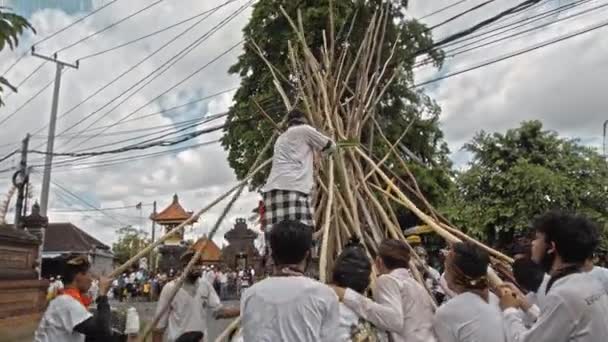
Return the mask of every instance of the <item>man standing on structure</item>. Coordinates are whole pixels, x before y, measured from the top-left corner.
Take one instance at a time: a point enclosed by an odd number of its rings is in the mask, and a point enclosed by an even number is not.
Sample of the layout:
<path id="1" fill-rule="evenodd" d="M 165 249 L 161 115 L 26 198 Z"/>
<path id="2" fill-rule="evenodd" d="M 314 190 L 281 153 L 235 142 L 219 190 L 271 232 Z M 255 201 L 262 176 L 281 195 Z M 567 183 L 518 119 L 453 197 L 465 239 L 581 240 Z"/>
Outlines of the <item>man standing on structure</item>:
<path id="1" fill-rule="evenodd" d="M 262 225 L 266 230 L 266 236 L 268 236 L 269 230 L 274 224 L 287 220 L 298 221 L 310 226 L 314 226 L 313 217 L 313 210 L 311 202 L 311 193 L 313 188 L 314 164 L 314 153 L 320 151 L 327 154 L 335 150 L 335 144 L 332 139 L 324 135 L 308 124 L 305 114 L 294 108 L 288 115 L 287 120 L 288 129 L 279 136 L 275 144 L 271 172 L 262 190 L 264 201 L 264 214 L 262 218 Z"/>

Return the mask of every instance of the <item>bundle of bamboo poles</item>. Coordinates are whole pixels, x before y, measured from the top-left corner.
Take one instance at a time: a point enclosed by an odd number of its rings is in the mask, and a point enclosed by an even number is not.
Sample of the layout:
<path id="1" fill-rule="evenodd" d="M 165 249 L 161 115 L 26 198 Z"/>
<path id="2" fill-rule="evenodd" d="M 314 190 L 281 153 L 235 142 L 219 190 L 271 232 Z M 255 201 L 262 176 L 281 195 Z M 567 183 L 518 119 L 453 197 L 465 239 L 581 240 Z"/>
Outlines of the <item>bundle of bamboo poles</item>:
<path id="1" fill-rule="evenodd" d="M 346 35 L 346 39 L 338 43 L 333 28 L 333 14 L 330 10 L 329 32 L 323 31 L 324 43 L 319 51 L 313 51 L 307 42 L 301 14 L 294 19 L 281 9 L 297 38 L 289 43 L 289 83 L 282 81 L 286 77 L 278 73 L 258 47 L 258 54 L 266 63 L 274 78 L 274 82 L 287 110 L 294 106 L 287 94 L 291 94 L 312 125 L 333 137 L 339 147 L 332 157 L 317 164 L 316 176 L 317 188 L 314 199 L 316 213 L 315 220 L 318 230 L 314 235 L 320 239 L 319 271 L 321 281 L 327 280 L 334 261 L 346 241 L 352 236 L 360 237 L 370 255 L 374 255 L 381 240 L 385 238 L 405 240 L 391 203 L 403 206 L 450 243 L 465 240 L 473 241 L 486 250 L 499 261 L 511 262 L 510 258 L 468 237 L 440 216 L 422 194 L 406 162 L 395 147 L 407 131 L 408 127 L 397 141 L 390 143 L 376 119 L 378 105 L 384 98 L 385 93 L 398 71 L 390 68 L 399 39 L 394 42 L 386 42 L 385 32 L 390 16 L 386 8 L 379 9 L 366 24 L 367 29 L 359 46 L 353 47 L 348 44 L 350 30 Z M 386 155 L 377 155 L 371 145 L 365 148 L 360 136 L 371 132 L 375 133 L 390 150 Z M 408 181 L 402 180 L 384 163 L 391 155 L 408 177 Z M 418 202 L 424 203 L 424 208 L 418 208 L 405 192 L 416 195 Z M 387 55 L 383 54 L 387 43 L 392 47 Z M 283 89 L 286 83 L 296 89 Z M 357 24 L 356 17 L 351 24 L 351 28 Z M 495 283 L 501 281 L 494 276 Z"/>
<path id="2" fill-rule="evenodd" d="M 324 32 L 324 44 L 320 51 L 312 51 L 307 42 L 301 14 L 294 19 L 281 8 L 282 13 L 289 22 L 297 38 L 289 44 L 290 77 L 280 74 L 254 42 L 254 46 L 274 77 L 274 84 L 284 103 L 286 111 L 296 106 L 289 97 L 290 93 L 297 107 L 305 112 L 311 125 L 330 135 L 338 144 L 338 151 L 326 160 L 320 160 L 316 168 L 316 191 L 314 195 L 316 232 L 315 236 L 320 242 L 319 269 L 320 280 L 325 282 L 329 279 L 334 262 L 349 237 L 356 236 L 361 239 L 369 255 L 375 255 L 379 243 L 386 238 L 394 238 L 407 242 L 391 204 L 396 204 L 410 211 L 449 243 L 464 241 L 472 242 L 488 252 L 496 265 L 511 264 L 513 259 L 466 235 L 447 220 L 426 200 L 406 162 L 395 147 L 406 134 L 408 127 L 397 141 L 390 143 L 376 119 L 378 105 L 395 76 L 390 67 L 398 40 L 392 43 L 390 53 L 386 56 L 382 54 L 385 42 L 385 29 L 390 16 L 385 9 L 381 9 L 371 18 L 361 44 L 357 47 L 348 46 L 348 31 L 346 40 L 338 43 L 333 30 L 333 14 L 330 10 L 329 32 Z M 363 132 L 374 132 L 390 150 L 386 155 L 377 155 L 371 146 L 366 149 L 360 138 Z M 398 161 L 398 165 L 407 176 L 407 181 L 398 176 L 394 170 L 385 164 L 391 156 Z M 412 262 L 411 269 L 419 282 L 425 284 L 416 263 Z M 412 194 L 425 206 L 419 209 L 405 193 Z M 494 285 L 499 285 L 501 280 L 491 268 L 490 278 Z M 233 323 L 216 341 L 225 340 L 229 329 L 237 328 L 237 321 Z M 284 89 L 283 85 L 295 83 L 295 89 Z M 258 108 L 267 120 L 272 120 L 258 104 Z M 412 248 L 413 259 L 419 259 Z M 280 125 L 273 123 L 276 129 L 280 131 Z M 358 24 L 354 18 L 351 26 Z"/>
<path id="3" fill-rule="evenodd" d="M 301 14 L 294 19 L 281 8 L 282 13 L 289 22 L 297 38 L 289 43 L 289 78 L 281 74 L 266 58 L 256 44 L 252 44 L 273 75 L 275 86 L 282 99 L 286 112 L 296 106 L 305 112 L 311 125 L 331 136 L 338 144 L 338 149 L 331 157 L 319 162 L 315 170 L 316 188 L 313 201 L 315 207 L 316 239 L 320 242 L 319 267 L 320 281 L 328 281 L 335 260 L 347 240 L 354 235 L 360 238 L 369 256 L 375 255 L 379 244 L 384 238 L 393 238 L 407 242 L 392 207 L 393 203 L 410 211 L 449 243 L 466 240 L 474 243 L 489 252 L 494 263 L 502 265 L 513 262 L 511 258 L 467 236 L 440 215 L 424 197 L 417 184 L 415 176 L 409 169 L 407 163 L 395 147 L 407 132 L 409 126 L 395 142 L 389 141 L 376 119 L 378 105 L 384 98 L 385 92 L 395 77 L 395 71 L 390 68 L 399 39 L 394 42 L 386 42 L 385 31 L 391 17 L 385 8 L 379 9 L 366 24 L 367 29 L 359 46 L 349 46 L 348 41 L 353 25 L 357 25 L 357 17 L 352 20 L 345 40 L 338 42 L 333 28 L 334 22 L 330 4 L 330 32 L 324 32 L 324 43 L 320 51 L 312 51 L 307 42 Z M 198 212 L 195 216 L 199 216 L 234 192 L 232 198 L 209 234 L 210 240 L 251 177 L 268 165 L 270 161 L 262 162 L 261 153 L 248 175 L 242 182 Z M 360 138 L 363 132 L 376 134 L 389 149 L 387 154 L 379 155 L 371 145 L 364 147 Z M 118 274 L 190 222 L 186 221 L 113 272 Z M 171 299 L 200 255 L 199 250 L 183 271 Z M 391 156 L 408 177 L 404 181 L 386 162 Z M 160 317 L 155 317 L 140 337 L 141 342 L 151 332 Z M 411 269 L 417 280 L 424 284 L 420 271 L 413 261 Z M 496 285 L 502 281 L 490 268 L 490 279 Z M 418 208 L 406 193 L 415 195 L 417 203 L 423 203 L 423 208 Z M 273 137 L 281 132 L 281 124 L 272 122 L 277 131 Z M 383 54 L 384 44 L 391 44 L 388 55 Z M 272 120 L 258 104 L 258 108 L 267 120 Z M 224 340 L 228 334 L 226 330 L 216 341 Z M 272 139 L 266 143 L 264 151 L 272 145 Z M 283 87 L 287 83 L 293 88 L 288 91 Z M 230 326 L 231 330 L 239 325 L 236 321 Z M 419 258 L 412 249 L 413 259 Z"/>

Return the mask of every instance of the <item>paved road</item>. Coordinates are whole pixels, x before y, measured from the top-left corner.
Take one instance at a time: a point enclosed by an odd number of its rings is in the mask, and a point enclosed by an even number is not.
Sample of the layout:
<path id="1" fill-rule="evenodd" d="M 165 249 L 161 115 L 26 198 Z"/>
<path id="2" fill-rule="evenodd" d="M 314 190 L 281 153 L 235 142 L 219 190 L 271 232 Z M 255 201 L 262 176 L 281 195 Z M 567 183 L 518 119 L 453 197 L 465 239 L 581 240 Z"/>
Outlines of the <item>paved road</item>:
<path id="1" fill-rule="evenodd" d="M 112 306 L 116 306 L 118 307 L 126 305 L 135 307 L 140 317 L 140 322 L 142 322 L 142 325 L 150 321 L 154 318 L 154 314 L 156 307 L 156 302 L 138 302 L 126 303 L 112 302 Z M 214 320 L 211 318 L 208 322 L 208 330 L 209 338 L 206 340 L 209 342 L 213 342 L 218 335 L 221 334 L 231 321 L 232 320 Z M 238 301 L 228 301 L 223 303 L 226 305 L 238 305 Z"/>

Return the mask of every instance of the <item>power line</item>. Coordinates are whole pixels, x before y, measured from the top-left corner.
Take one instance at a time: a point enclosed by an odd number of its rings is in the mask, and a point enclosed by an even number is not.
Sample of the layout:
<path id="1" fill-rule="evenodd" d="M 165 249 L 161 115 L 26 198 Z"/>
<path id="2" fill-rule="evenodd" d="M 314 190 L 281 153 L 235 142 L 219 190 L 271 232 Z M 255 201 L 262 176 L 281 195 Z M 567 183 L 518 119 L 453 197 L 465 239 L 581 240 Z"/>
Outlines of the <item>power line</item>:
<path id="1" fill-rule="evenodd" d="M 118 1 L 119 0 L 113 0 L 108 3 L 102 6 L 80 18 L 68 25 L 64 27 L 44 38 L 40 40 L 35 42 L 32 47 L 36 45 L 40 44 L 52 38 L 86 19 L 107 7 Z M 25 57 L 30 53 L 28 48 L 18 59 L 5 70 L 2 74 L 4 77 L 11 70 Z"/>
<path id="2" fill-rule="evenodd" d="M 123 117 L 115 123 L 104 129 L 100 133 L 96 133 L 93 137 L 88 139 L 81 143 L 82 144 L 87 142 L 121 122 L 140 111 L 140 110 L 149 105 L 160 98 L 187 81 L 208 67 L 215 62 L 223 57 L 242 44 L 242 40 L 236 44 L 232 46 L 210 61 L 190 74 L 185 78 L 178 82 L 172 86 L 144 104 Z"/>
<path id="3" fill-rule="evenodd" d="M 481 38 L 475 41 L 461 45 L 445 52 L 445 58 L 452 58 L 461 54 L 476 50 L 500 42 L 531 32 L 550 26 L 557 23 L 577 17 L 608 6 L 608 3 L 607 3 L 566 16 L 562 17 L 555 20 L 514 33 L 476 46 L 475 44 L 496 36 L 506 33 L 510 30 L 492 34 Z M 542 16 L 538 17 L 534 21 L 539 21 L 555 14 L 552 10 L 548 12 L 542 13 Z M 426 65 L 431 64 L 433 61 L 429 58 L 420 62 L 415 65 L 415 68 Z M 533 21 L 530 22 L 521 24 L 510 29 L 513 30 L 526 26 L 532 23 Z M 462 50 L 461 49 L 474 45 L 473 47 Z M 563 9 L 559 12 L 567 10 Z"/>
<path id="4" fill-rule="evenodd" d="M 102 208 L 90 209 L 53 209 L 51 210 L 55 213 L 69 213 L 82 212 L 103 211 L 123 210 L 126 209 L 138 209 L 139 207 L 148 206 L 152 206 L 152 203 L 140 203 L 136 205 L 132 205 L 117 207 Z"/>
<path id="5" fill-rule="evenodd" d="M 142 150 L 154 147 L 163 146 L 172 146 L 187 141 L 191 140 L 201 135 L 217 131 L 223 129 L 226 125 L 220 125 L 186 134 L 183 135 L 174 140 L 165 140 L 157 141 L 141 145 L 135 145 L 125 148 L 121 148 L 104 151 L 90 152 L 76 152 L 56 153 L 52 153 L 53 156 L 66 156 L 71 157 L 94 156 L 121 153 L 133 150 Z M 50 154 L 45 151 L 35 150 L 30 150 L 28 153 L 45 155 Z"/>
<path id="6" fill-rule="evenodd" d="M 442 47 L 446 47 L 465 42 L 466 41 L 481 37 L 487 36 L 488 34 L 496 32 L 505 29 L 511 30 L 516 28 L 515 25 L 522 23 L 530 23 L 541 20 L 550 16 L 556 15 L 564 11 L 580 6 L 584 4 L 596 0 L 579 0 L 574 2 L 565 4 L 560 6 L 516 21 L 500 26 L 488 31 L 482 32 L 478 34 L 469 35 L 458 40 L 443 44 L 442 43 Z"/>
<path id="7" fill-rule="evenodd" d="M 445 11 L 449 9 L 459 5 L 469 0 L 461 0 L 449 5 L 422 16 L 417 20 L 422 20 L 432 16 L 436 15 Z"/>
<path id="8" fill-rule="evenodd" d="M 200 147 L 207 146 L 221 142 L 220 138 L 215 140 L 213 140 L 191 145 L 163 151 L 139 155 L 103 160 L 86 164 L 80 163 L 76 163 L 78 160 L 67 160 L 62 164 L 58 165 L 57 169 L 53 172 L 72 172 L 87 169 L 107 167 L 125 164 L 146 159 L 154 158 L 189 150 Z"/>
<path id="9" fill-rule="evenodd" d="M 170 25 L 158 30 L 140 37 L 132 40 L 107 49 L 103 50 L 87 55 L 78 58 L 78 60 L 83 60 L 95 57 L 121 48 L 138 42 L 171 29 L 181 25 L 194 19 L 209 13 L 217 10 L 225 6 L 230 3 L 237 1 L 238 0 L 231 0 L 212 8 L 204 11 L 193 16 L 189 17 L 174 24 Z"/>
<path id="10" fill-rule="evenodd" d="M 75 151 L 76 152 L 80 152 L 84 151 L 97 149 L 110 146 L 116 145 L 125 142 L 137 140 L 144 138 L 148 138 L 152 136 L 157 134 L 164 133 L 163 135 L 140 142 L 137 145 L 143 144 L 160 139 L 164 138 L 171 135 L 191 129 L 200 125 L 205 124 L 218 119 L 222 117 L 227 116 L 227 113 L 223 114 L 214 116 L 210 118 L 205 117 L 197 119 L 197 121 L 193 123 L 189 123 L 177 125 L 171 127 L 160 131 L 134 137 L 129 138 L 92 147 Z M 129 145 L 124 148 L 128 148 L 135 145 Z M 92 137 L 88 138 L 92 140 Z"/>
<path id="11" fill-rule="evenodd" d="M 478 23 L 468 28 L 455 33 L 444 38 L 437 42 L 433 43 L 431 47 L 418 51 L 415 55 L 423 54 L 428 52 L 435 48 L 440 47 L 448 43 L 459 39 L 469 35 L 497 21 L 502 18 L 524 11 L 544 0 L 527 0 L 515 6 L 514 6 Z M 496 1 L 494 0 L 488 0 L 491 1 Z M 428 30 L 432 30 L 432 28 Z"/>
<path id="12" fill-rule="evenodd" d="M 433 30 L 444 25 L 457 19 L 481 8 L 496 1 L 497 0 L 488 0 L 483 3 L 476 5 L 471 8 L 456 15 L 445 20 L 444 21 L 430 27 L 429 30 Z"/>
<path id="13" fill-rule="evenodd" d="M 43 92 L 47 89 L 53 84 L 54 80 L 55 79 L 51 79 L 50 81 L 41 88 L 32 96 L 28 99 L 20 106 L 10 114 L 6 117 L 4 119 L 0 120 L 0 125 L 4 124 L 4 123 L 15 115 L 21 110 L 35 99 Z M 68 69 L 63 69 L 62 72 L 66 71 Z"/>
<path id="14" fill-rule="evenodd" d="M 66 188 L 55 181 L 52 181 L 52 184 L 56 187 L 60 189 L 74 198 L 85 205 L 101 213 L 122 225 L 125 226 L 125 224 L 113 216 L 101 210 L 88 202 L 72 192 Z"/>
<path id="15" fill-rule="evenodd" d="M 165 0 L 157 0 L 157 1 L 117 21 L 105 27 L 82 38 L 75 42 L 68 45 L 56 51 L 55 53 L 59 53 L 71 48 L 85 41 L 118 25 L 157 5 Z"/>
<path id="16" fill-rule="evenodd" d="M 60 118 L 65 116 L 70 113 L 83 104 L 117 81 L 124 76 L 155 55 L 163 49 L 176 41 L 217 11 L 220 7 L 219 6 L 205 16 L 175 36 L 170 39 L 160 47 L 134 65 L 126 70 L 111 81 L 97 90 L 62 114 L 61 114 Z M 182 52 L 186 50 L 187 48 L 175 55 L 158 68 L 147 74 L 144 78 L 137 82 L 117 96 L 112 99 L 104 105 L 85 116 L 85 117 L 69 127 L 58 134 L 60 135 L 75 127 L 103 109 L 145 80 L 172 60 Z M 33 133 L 37 134 L 40 130 Z M 231 1 L 223 4 L 225 5 Z M 78 133 L 84 133 L 82 131 Z"/>
<path id="17" fill-rule="evenodd" d="M 227 17 L 188 46 L 179 52 L 145 77 L 110 101 L 100 108 L 85 117 L 81 122 L 107 106 L 114 101 L 122 96 L 156 72 L 166 66 L 166 68 L 155 75 L 148 81 L 121 101 L 116 105 L 101 116 L 96 119 L 84 129 L 78 133 L 83 133 L 124 103 L 130 98 L 171 68 L 175 64 L 214 34 L 235 18 L 255 1 L 251 0 L 242 6 Z M 116 124 L 131 116 L 166 93 L 204 69 L 211 63 L 222 57 L 225 54 L 237 46 L 233 46 L 224 53 L 183 80 L 165 92 L 155 98 L 120 120 Z M 104 129 L 103 132 L 108 129 Z"/>
<path id="18" fill-rule="evenodd" d="M 549 40 L 528 48 L 497 58 L 485 62 L 465 69 L 454 72 L 416 84 L 414 87 L 419 87 L 452 77 L 490 65 L 509 59 L 552 45 L 562 41 L 564 41 L 595 30 L 608 26 L 608 20 L 599 24 L 593 25 L 570 34 L 563 35 L 557 38 Z"/>
<path id="19" fill-rule="evenodd" d="M 43 61 L 42 63 L 29 74 L 16 86 L 17 90 L 34 75 L 45 65 L 47 61 Z M 10 95 L 14 94 L 14 92 L 11 92 L 6 96 L 4 100 L 6 100 L 8 99 Z"/>

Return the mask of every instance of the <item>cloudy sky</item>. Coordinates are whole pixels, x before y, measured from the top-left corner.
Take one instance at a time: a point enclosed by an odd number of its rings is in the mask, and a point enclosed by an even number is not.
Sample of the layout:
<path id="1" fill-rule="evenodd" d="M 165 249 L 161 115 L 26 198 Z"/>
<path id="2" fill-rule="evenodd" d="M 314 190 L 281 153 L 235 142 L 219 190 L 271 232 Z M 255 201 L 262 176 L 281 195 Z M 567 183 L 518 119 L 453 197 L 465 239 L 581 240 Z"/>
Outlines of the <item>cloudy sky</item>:
<path id="1" fill-rule="evenodd" d="M 63 114 L 126 71 L 133 69 L 111 85 L 58 119 L 55 152 L 70 152 L 95 148 L 101 150 L 132 143 L 123 140 L 160 131 L 153 138 L 179 127 L 180 122 L 224 112 L 231 103 L 232 91 L 173 110 L 157 113 L 169 108 L 226 91 L 238 86 L 239 79 L 226 73 L 241 51 L 240 46 L 229 50 L 243 38 L 241 31 L 252 11 L 247 7 L 215 33 L 212 29 L 246 4 L 247 0 L 236 0 L 213 12 L 199 24 L 201 16 L 146 39 L 101 55 L 81 60 L 79 70 L 65 70 L 62 80 L 59 115 Z M 503 131 L 529 119 L 540 119 L 549 128 L 598 148 L 601 144 L 601 123 L 608 118 L 601 105 L 605 103 L 605 77 L 608 73 L 608 42 L 604 28 L 530 53 L 424 86 L 442 107 L 442 126 L 457 165 L 465 165 L 468 156 L 458 149 L 479 130 Z M 157 201 L 160 210 L 169 204 L 174 193 L 178 193 L 185 209 L 196 211 L 233 186 L 237 180 L 226 161 L 226 154 L 218 143 L 167 153 L 155 153 L 216 140 L 220 134 L 215 132 L 180 145 L 86 159 L 74 165 L 58 157 L 52 180 L 58 185 L 51 188 L 49 216 L 52 222 L 70 221 L 108 244 L 115 241 L 117 228 L 126 223 L 149 230 L 150 203 Z M 191 1 L 179 0 L 119 0 L 36 47 L 39 53 L 50 54 L 59 50 L 58 58 L 69 62 L 125 43 L 221 5 L 225 0 Z M 594 9 L 608 0 L 546 0 L 525 13 L 501 21 L 496 27 L 575 2 L 583 4 L 520 29 L 525 29 L 588 10 L 589 12 L 531 32 L 448 59 L 441 71 L 431 67 L 417 68 L 417 83 L 467 68 L 601 22 L 606 18 L 606 7 Z M 1 124 L 0 155 L 5 155 L 16 148 L 26 132 L 34 133 L 30 147 L 43 150 L 52 92 L 51 86 L 28 102 L 40 89 L 53 79 L 55 67 L 48 63 L 19 87 L 19 93 L 4 97 L 7 105 L 0 109 L 0 122 L 19 109 L 17 113 Z M 49 35 L 109 1 L 47 1 L 48 7 L 37 5 L 46 1 L 4 0 L 3 5 L 12 6 L 28 17 L 38 32 L 35 37 L 26 36 L 17 51 L 1 51 L 0 72 L 4 72 L 31 43 Z M 439 38 L 468 27 L 513 5 L 516 1 L 498 0 L 433 31 L 434 37 Z M 249 192 L 239 200 L 216 238 L 217 243 L 236 217 L 248 216 L 257 202 L 257 195 Z M 17 85 L 41 64 L 41 60 L 28 55 L 4 76 Z M 207 38 L 157 78 L 149 77 L 124 95 L 120 95 L 205 34 Z M 411 0 L 410 16 L 420 18 L 457 0 Z M 485 1 L 468 0 L 457 6 L 422 20 L 431 26 Z M 222 203 L 202 217 L 190 232 L 189 236 L 200 236 L 212 226 L 222 208 Z M 98 208 L 132 206 L 142 201 L 142 211 L 133 208 L 100 212 L 73 211 L 91 208 L 83 202 Z M 70 47 L 74 43 L 150 5 L 148 9 L 103 32 Z M 6 193 L 12 172 L 0 172 L 0 194 Z M 39 196 L 42 168 L 38 168 L 33 176 L 35 199 Z M 19 160 L 14 157 L 0 163 L 0 170 L 14 167 Z M 43 164 L 42 156 L 30 156 L 30 164 Z M 219 124 L 221 120 L 203 126 L 208 127 Z M 189 79 L 167 91 L 193 73 Z M 121 123 L 105 130 L 101 128 L 117 123 Z M 60 187 L 76 195 L 79 201 Z"/>

